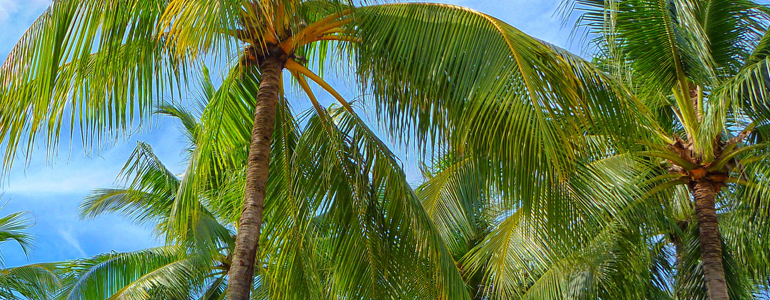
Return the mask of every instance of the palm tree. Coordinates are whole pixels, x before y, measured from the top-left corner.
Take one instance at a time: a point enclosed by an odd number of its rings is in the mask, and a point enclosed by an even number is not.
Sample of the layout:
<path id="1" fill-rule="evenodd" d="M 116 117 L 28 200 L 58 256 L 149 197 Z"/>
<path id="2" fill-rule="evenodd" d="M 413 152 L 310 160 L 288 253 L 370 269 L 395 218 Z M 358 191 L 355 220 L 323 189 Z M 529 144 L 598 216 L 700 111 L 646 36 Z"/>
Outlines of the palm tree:
<path id="1" fill-rule="evenodd" d="M 596 161 L 574 175 L 561 188 L 572 193 L 556 203 L 545 205 L 541 214 L 529 215 L 504 200 L 508 196 L 500 193 L 488 166 L 455 155 L 450 152 L 424 170 L 426 181 L 418 187 L 417 193 L 463 272 L 467 284 L 472 288 L 477 299 L 709 299 L 700 261 L 700 249 L 697 223 L 680 221 L 695 214 L 690 204 L 690 193 L 685 185 L 616 203 L 615 196 L 632 193 L 618 191 L 635 189 L 644 180 L 626 172 L 640 169 L 633 160 L 620 157 Z M 770 230 L 766 220 L 767 207 L 746 207 L 739 197 L 744 191 L 736 190 L 725 196 L 719 215 L 724 234 L 723 238 L 725 271 L 731 297 L 737 299 L 762 298 L 768 287 L 768 275 L 767 242 L 758 238 Z M 568 238 L 560 238 L 542 217 L 553 218 L 552 213 L 564 206 L 581 213 L 569 217 L 573 224 L 569 228 L 580 228 Z M 597 219 L 606 208 L 618 210 L 604 219 Z M 613 197 L 601 197 L 601 190 L 617 192 Z"/>
<path id="2" fill-rule="evenodd" d="M 311 114 L 305 125 L 275 138 L 284 152 L 278 152 L 272 163 L 281 163 L 284 155 L 291 157 L 286 166 L 273 166 L 280 176 L 270 178 L 267 217 L 265 230 L 272 238 L 258 259 L 257 281 L 251 288 L 254 298 L 375 298 L 392 296 L 418 299 L 435 298 L 441 292 L 427 279 L 433 276 L 431 263 L 422 257 L 410 225 L 399 221 L 425 218 L 420 216 L 406 217 L 399 211 L 404 209 L 398 185 L 408 187 L 403 175 L 394 174 L 391 157 L 375 153 L 388 150 L 377 140 L 376 145 L 363 147 L 373 135 L 357 125 L 343 109 L 331 109 L 328 116 L 336 121 L 334 126 Z M 177 196 L 190 176 L 177 177 L 154 154 L 148 144 L 140 143 L 122 170 L 126 187 L 97 190 L 82 203 L 82 216 L 91 218 L 106 213 L 119 213 L 140 224 L 152 225 L 159 236 L 166 236 L 167 246 L 127 253 L 112 253 L 65 263 L 62 277 L 67 279 L 58 296 L 63 299 L 97 299 L 115 297 L 138 299 L 184 299 L 198 295 L 206 299 L 215 299 L 223 295 L 232 263 L 233 242 L 230 231 L 238 219 L 247 156 L 244 150 L 248 144 L 248 124 L 241 122 L 220 133 L 209 155 L 227 157 L 234 164 L 209 174 L 205 189 L 195 198 L 198 211 L 185 216 L 191 225 L 189 234 L 181 235 L 169 227 L 169 218 L 181 216 L 173 212 L 175 206 L 185 206 Z M 234 96 L 237 90 L 216 89 L 205 75 L 200 106 L 204 117 L 201 121 L 196 113 L 178 105 L 162 105 L 158 112 L 179 119 L 190 142 L 189 154 L 206 149 L 204 141 L 211 141 L 207 134 L 228 121 L 236 120 L 254 107 L 245 102 L 241 108 L 222 109 L 216 106 L 221 100 Z M 304 188 L 295 190 L 286 186 L 286 176 L 293 178 L 293 183 Z M 238 139 L 224 137 L 228 132 L 247 132 Z M 194 168 L 188 168 L 188 173 L 201 173 Z M 223 112 L 211 118 L 210 112 Z M 408 228 L 395 231 L 392 226 Z"/>
<path id="3" fill-rule="evenodd" d="M 52 264 L 40 263 L 0 269 L 0 297 L 11 300 L 16 299 L 38 299 L 42 300 L 49 299 L 48 296 L 58 288 L 59 284 L 59 280 L 54 272 L 56 265 Z M 15 242 L 21 247 L 25 254 L 28 254 L 33 242 L 32 236 L 25 231 L 33 225 L 26 212 L 16 212 L 0 218 L 0 244 L 11 242 Z M 0 252 L 0 262 L 3 262 L 3 256 Z"/>
<path id="4" fill-rule="evenodd" d="M 767 27 L 770 16 L 763 5 L 751 1 L 578 1 L 581 24 L 587 26 L 590 33 L 596 35 L 597 63 L 617 78 L 621 86 L 629 91 L 640 107 L 639 123 L 648 133 L 646 137 L 639 137 L 639 149 L 630 153 L 656 163 L 645 167 L 660 175 L 638 182 L 654 192 L 670 190 L 685 184 L 691 195 L 693 216 L 686 215 L 679 221 L 697 224 L 702 266 L 710 299 L 728 299 L 728 290 L 718 212 L 735 202 L 755 207 L 760 214 L 767 203 L 765 155 L 768 145 L 764 139 L 768 114 L 765 83 L 767 79 Z"/>
<path id="5" fill-rule="evenodd" d="M 582 1 L 564 4 L 567 12 L 579 11 L 578 25 L 585 26 L 597 52 L 593 64 L 611 77 L 617 89 L 624 90 L 635 111 L 635 128 L 618 128 L 613 137 L 587 126 L 582 135 L 553 140 L 565 143 L 583 140 L 575 149 L 571 173 L 555 172 L 563 177 L 543 185 L 541 190 L 509 189 L 519 183 L 488 179 L 507 175 L 496 168 L 498 160 L 468 160 L 487 168 L 482 187 L 498 189 L 504 200 L 502 210 L 506 218 L 476 252 L 499 258 L 498 269 L 490 271 L 496 280 L 488 285 L 502 295 L 513 295 L 515 289 L 508 287 L 518 282 L 507 280 L 500 274 L 509 274 L 508 278 L 533 278 L 532 269 L 520 277 L 505 271 L 545 268 L 540 270 L 565 270 L 566 262 L 579 263 L 582 255 L 570 255 L 577 248 L 595 258 L 583 261 L 604 261 L 596 258 L 600 252 L 629 256 L 631 249 L 607 248 L 608 245 L 646 249 L 648 261 L 635 264 L 642 265 L 646 277 L 659 280 L 668 276 L 653 269 L 664 270 L 659 254 L 665 256 L 664 245 L 674 244 L 678 266 L 672 266 L 680 276 L 676 284 L 677 297 L 696 297 L 699 286 L 705 286 L 709 299 L 740 298 L 767 284 L 766 271 L 759 271 L 767 260 L 764 255 L 756 252 L 761 243 L 750 235 L 767 231 L 767 32 L 770 17 L 765 7 L 751 1 Z M 577 297 L 590 290 L 578 288 L 580 280 L 587 280 L 585 268 L 577 277 L 553 275 L 557 271 L 542 274 L 552 276 L 535 282 L 550 282 L 552 288 L 541 295 Z M 516 229 L 519 224 L 543 230 L 521 238 Z M 518 250 L 509 247 L 513 237 L 536 244 Z M 650 285 L 615 285 L 618 291 Z M 607 268 L 595 268 L 596 274 L 608 274 Z M 505 263 L 527 267 L 505 269 Z M 546 173 L 530 172 L 531 176 L 544 177 Z M 516 261 L 508 261 L 512 257 L 530 258 Z M 703 276 L 705 284 L 699 285 L 698 276 Z M 617 138 L 622 131 L 629 139 Z M 570 283 L 559 287 L 554 282 Z M 561 250 L 553 246 L 569 245 Z"/>
<path id="6" fill-rule="evenodd" d="M 167 226 L 181 180 L 166 167 L 154 153 L 148 144 L 139 142 L 121 172 L 127 187 L 96 190 L 84 200 L 81 206 L 81 217 L 91 218 L 107 213 L 113 212 L 122 214 L 139 225 L 151 225 L 158 236 L 171 241 L 164 246 L 124 253 L 109 253 L 61 263 L 59 270 L 63 283 L 57 294 L 57 299 L 190 299 L 197 296 L 201 299 L 219 299 L 223 295 L 233 242 L 232 232 L 226 225 L 221 223 L 212 212 L 204 211 L 187 219 L 196 224 L 183 239 L 172 238 L 173 233 Z M 199 125 L 191 112 L 182 107 L 166 105 L 159 107 L 158 112 L 178 117 L 185 128 L 185 134 L 190 138 Z"/>
<path id="7" fill-rule="evenodd" d="M 71 134 L 78 125 L 87 146 L 126 131 L 135 118 L 147 115 L 149 106 L 161 96 L 181 90 L 195 64 L 208 58 L 230 62 L 226 85 L 239 86 L 256 104 L 250 131 L 243 208 L 239 220 L 232 267 L 229 274 L 228 299 L 247 300 L 257 256 L 272 154 L 283 89 L 282 71 L 286 68 L 322 116 L 323 112 L 307 84 L 308 78 L 330 93 L 350 115 L 355 111 L 330 85 L 304 65 L 310 59 L 320 72 L 328 63 L 350 63 L 363 90 L 372 94 L 371 100 L 381 118 L 389 120 L 387 130 L 402 142 L 420 144 L 425 150 L 433 141 L 451 141 L 471 153 L 489 153 L 506 164 L 504 180 L 520 191 L 533 191 L 554 178 L 547 174 L 565 174 L 574 160 L 575 143 L 561 142 L 591 126 L 595 131 L 611 134 L 607 128 L 627 128 L 626 101 L 609 101 L 619 94 L 608 89 L 607 79 L 589 64 L 575 56 L 530 37 L 490 16 L 464 8 L 437 4 L 400 4 L 354 7 L 347 1 L 311 1 L 289 0 L 256 1 L 228 0 L 219 1 L 145 0 L 127 2 L 95 0 L 82 1 L 64 0 L 57 1 L 36 21 L 8 57 L 0 72 L 2 109 L 0 137 L 6 144 L 5 168 L 21 144 L 30 150 L 39 134 L 45 132 L 46 142 L 54 148 L 64 120 L 72 122 Z M 218 168 L 197 168 L 202 174 L 188 173 L 178 200 L 190 206 L 176 205 L 174 214 L 195 211 L 195 200 L 185 200 L 204 184 L 205 173 Z M 443 298 L 465 294 L 457 275 L 440 275 L 435 284 L 446 289 Z M 454 265 L 445 249 L 431 247 L 431 259 L 451 274 Z M 191 166 L 228 163 L 228 157 L 208 157 L 199 150 L 193 156 Z M 168 221 L 182 233 L 187 232 L 187 219 L 171 216 Z M 412 222 L 419 234 L 431 235 L 429 221 Z M 421 209 L 407 187 L 399 188 L 410 201 L 410 212 Z M 360 122 L 352 115 L 347 128 L 358 130 Z M 382 145 L 365 143 L 372 150 L 382 151 Z M 226 109 L 229 104 L 222 100 L 218 107 Z M 424 236 L 421 241 L 438 242 Z M 536 178 L 523 174 L 544 174 Z"/>

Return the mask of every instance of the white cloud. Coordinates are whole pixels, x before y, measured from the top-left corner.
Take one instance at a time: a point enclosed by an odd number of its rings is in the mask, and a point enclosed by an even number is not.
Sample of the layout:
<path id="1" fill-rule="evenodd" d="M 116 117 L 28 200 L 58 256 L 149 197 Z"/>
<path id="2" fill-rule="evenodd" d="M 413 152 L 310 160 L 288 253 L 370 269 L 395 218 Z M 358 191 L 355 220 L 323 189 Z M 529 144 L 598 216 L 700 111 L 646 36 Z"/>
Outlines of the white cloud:
<path id="1" fill-rule="evenodd" d="M 63 166 L 57 165 L 50 167 L 42 166 L 23 175 L 19 176 L 15 176 L 11 179 L 5 192 L 6 194 L 15 195 L 38 196 L 42 195 L 63 194 L 82 194 L 99 187 L 107 187 L 111 186 L 117 173 L 116 168 L 104 161 L 102 163 L 84 162 L 80 160 L 75 164 L 67 164 Z"/>
<path id="2" fill-rule="evenodd" d="M 69 245 L 73 248 L 78 251 L 78 255 L 81 257 L 86 257 L 87 255 L 86 253 L 81 246 L 81 245 L 77 238 L 73 235 L 71 227 L 67 230 L 59 229 L 59 233 L 61 238 Z"/>
<path id="3" fill-rule="evenodd" d="M 43 9 L 51 4 L 51 0 L 0 0 L 0 23 L 8 21 L 13 21 L 17 24 L 21 21 L 25 21 L 27 20 L 20 20 L 38 16 Z"/>
<path id="4" fill-rule="evenodd" d="M 15 0 L 0 0 L 0 22 L 7 20 L 12 14 L 16 13 L 18 9 L 18 5 Z"/>
<path id="5" fill-rule="evenodd" d="M 72 150 L 61 149 L 58 155 L 49 162 L 46 158 L 46 149 L 36 149 L 30 164 L 25 169 L 23 158 L 18 159 L 3 191 L 6 196 L 20 196 L 35 197 L 57 195 L 84 195 L 95 189 L 112 187 L 115 183 L 116 178 L 136 145 L 136 141 L 146 141 L 153 147 L 155 152 L 171 171 L 182 171 L 184 166 L 179 164 L 184 145 L 181 134 L 174 122 L 164 122 L 159 128 L 136 136 L 130 139 L 116 142 L 114 146 L 88 157 L 84 153 L 80 143 L 63 138 L 61 146 L 72 146 Z"/>
<path id="6" fill-rule="evenodd" d="M 6 56 L 19 39 L 34 21 L 50 4 L 51 0 L 0 0 L 0 28 L 2 28 L 2 34 L 0 34 L 0 60 L 4 60 Z"/>

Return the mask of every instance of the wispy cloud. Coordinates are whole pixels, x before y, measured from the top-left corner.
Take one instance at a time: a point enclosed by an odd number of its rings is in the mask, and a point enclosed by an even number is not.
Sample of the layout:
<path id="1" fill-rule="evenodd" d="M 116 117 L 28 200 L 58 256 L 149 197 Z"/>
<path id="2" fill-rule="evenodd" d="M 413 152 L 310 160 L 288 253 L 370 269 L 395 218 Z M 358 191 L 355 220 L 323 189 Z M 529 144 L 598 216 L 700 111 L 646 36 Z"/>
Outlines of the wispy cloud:
<path id="1" fill-rule="evenodd" d="M 36 13 L 40 9 L 48 6 L 52 2 L 49 0 L 0 0 L 0 22 L 6 21 L 10 19 L 18 14 L 28 15 L 30 13 Z"/>
<path id="2" fill-rule="evenodd" d="M 14 0 L 0 0 L 0 22 L 7 20 L 10 16 L 18 10 L 18 6 Z"/>
<path id="3" fill-rule="evenodd" d="M 0 28 L 2 28 L 2 34 L 0 34 L 0 59 L 4 59 L 18 40 L 35 20 L 51 2 L 50 0 L 0 0 Z"/>
<path id="4" fill-rule="evenodd" d="M 76 163 L 59 164 L 51 166 L 38 166 L 31 168 L 26 172 L 12 176 L 4 192 L 7 195 L 23 195 L 28 196 L 84 194 L 96 188 L 111 186 L 120 167 L 114 165 L 114 161 L 91 162 L 79 159 Z"/>
<path id="5" fill-rule="evenodd" d="M 34 156 L 28 165 L 24 167 L 23 158 L 18 161 L 10 175 L 7 183 L 0 188 L 8 196 L 18 195 L 31 196 L 72 195 L 83 195 L 95 189 L 110 187 L 114 185 L 117 176 L 139 140 L 149 142 L 163 162 L 174 171 L 180 171 L 184 168 L 178 164 L 181 160 L 180 155 L 184 146 L 182 136 L 172 122 L 165 122 L 162 127 L 141 134 L 127 140 L 118 142 L 112 147 L 91 156 L 85 156 L 80 143 L 63 138 L 62 145 L 71 145 L 73 150 L 67 151 L 63 149 L 59 151 L 62 156 L 46 159 L 46 149 L 35 149 Z"/>
<path id="6" fill-rule="evenodd" d="M 182 137 L 174 123 L 165 122 L 156 129 L 117 143 L 114 147 L 101 151 L 97 156 L 85 157 L 79 143 L 75 142 L 71 151 L 62 150 L 61 158 L 46 162 L 44 149 L 35 153 L 29 166 L 24 170 L 22 161 L 17 165 L 4 186 L 3 199 L 11 200 L 5 211 L 30 211 L 37 221 L 30 231 L 36 236 L 37 245 L 28 261 L 36 262 L 45 261 L 58 261 L 99 254 L 111 251 L 131 251 L 158 245 L 149 228 L 137 226 L 117 215 L 101 216 L 93 220 L 80 220 L 78 216 L 78 207 L 84 197 L 94 189 L 112 187 L 119 172 L 135 146 L 137 140 L 146 141 L 152 145 L 157 155 L 175 172 L 181 172 L 183 166 L 179 164 L 184 143 Z M 9 265 L 20 265 L 28 262 L 22 252 L 13 250 L 5 253 Z M 69 141 L 64 140 L 62 146 L 68 145 Z"/>
<path id="7" fill-rule="evenodd" d="M 87 256 L 86 252 L 83 249 L 78 239 L 73 235 L 71 227 L 66 230 L 62 229 L 59 229 L 59 233 L 62 239 L 70 246 L 74 249 L 78 251 L 78 256 L 83 257 Z"/>

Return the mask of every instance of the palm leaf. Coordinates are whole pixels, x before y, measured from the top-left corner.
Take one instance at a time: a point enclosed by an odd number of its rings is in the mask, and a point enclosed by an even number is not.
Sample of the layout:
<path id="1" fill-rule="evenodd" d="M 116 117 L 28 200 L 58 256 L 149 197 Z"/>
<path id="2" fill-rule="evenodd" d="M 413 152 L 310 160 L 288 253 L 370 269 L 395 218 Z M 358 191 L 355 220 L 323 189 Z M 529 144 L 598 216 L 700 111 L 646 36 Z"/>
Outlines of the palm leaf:
<path id="1" fill-rule="evenodd" d="M 189 281 L 194 279 L 196 271 L 195 266 L 187 263 L 184 253 L 180 253 L 177 247 L 170 246 L 125 253 L 119 253 L 105 254 L 92 258 L 75 261 L 66 266 L 66 274 L 74 279 L 66 284 L 59 294 L 59 299 L 151 299 L 152 293 L 162 293 L 174 298 L 184 298 L 189 292 Z"/>
<path id="2" fill-rule="evenodd" d="M 8 169 L 19 146 L 26 144 L 27 156 L 40 133 L 44 135 L 49 151 L 55 149 L 63 125 L 68 123 L 71 136 L 78 127 L 85 145 L 100 145 L 104 138 L 111 138 L 130 129 L 135 119 L 149 116 L 151 105 L 162 95 L 174 91 L 177 84 L 184 82 L 190 62 L 179 56 L 171 57 L 168 50 L 173 48 L 156 25 L 167 5 L 166 1 L 146 0 L 127 5 L 121 1 L 83 1 L 61 0 L 53 3 L 34 23 L 11 52 L 0 70 L 0 102 L 5 113 L 0 118 L 0 138 L 7 144 L 3 166 Z"/>
<path id="3" fill-rule="evenodd" d="M 545 186 L 561 180 L 572 171 L 576 162 L 576 150 L 584 148 L 583 139 L 577 137 L 589 132 L 606 135 L 610 141 L 620 131 L 634 137 L 637 130 L 625 123 L 633 119 L 625 92 L 612 90 L 612 80 L 578 57 L 535 39 L 496 19 L 472 10 L 446 5 L 414 4 L 395 4 L 359 8 L 356 32 L 361 41 L 356 49 L 358 74 L 377 109 L 378 116 L 387 123 L 385 129 L 403 143 L 424 146 L 445 143 L 471 158 L 479 158 L 479 164 L 491 164 L 500 180 L 502 190 L 518 196 L 541 194 Z"/>
<path id="4" fill-rule="evenodd" d="M 0 270 L 0 294 L 6 299 L 12 300 L 19 299 L 36 299 L 43 300 L 50 299 L 61 286 L 60 280 L 57 274 L 58 265 L 50 263 L 43 263 L 39 264 L 34 264 L 26 265 Z"/>

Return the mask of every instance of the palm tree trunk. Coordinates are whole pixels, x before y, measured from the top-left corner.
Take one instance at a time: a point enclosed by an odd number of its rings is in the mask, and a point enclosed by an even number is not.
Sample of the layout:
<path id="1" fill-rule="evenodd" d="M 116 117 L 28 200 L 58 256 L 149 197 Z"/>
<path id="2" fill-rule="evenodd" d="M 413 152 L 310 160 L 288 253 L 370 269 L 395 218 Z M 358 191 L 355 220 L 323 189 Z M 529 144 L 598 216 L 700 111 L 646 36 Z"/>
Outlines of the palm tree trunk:
<path id="1" fill-rule="evenodd" d="M 699 228 L 699 236 L 701 251 L 701 256 L 705 278 L 710 300 L 729 300 L 723 264 L 722 248 L 715 206 L 715 197 L 720 188 L 719 183 L 705 182 L 697 182 L 693 189 L 693 194 L 695 201 L 695 205 Z"/>
<path id="2" fill-rule="evenodd" d="M 260 66 L 262 78 L 259 86 L 247 166 L 243 209 L 240 217 L 232 265 L 229 272 L 227 299 L 232 300 L 248 300 L 253 280 L 255 262 L 258 251 L 268 173 L 269 160 L 277 106 L 281 84 L 281 73 L 286 60 L 285 55 L 274 54 L 266 58 Z"/>

